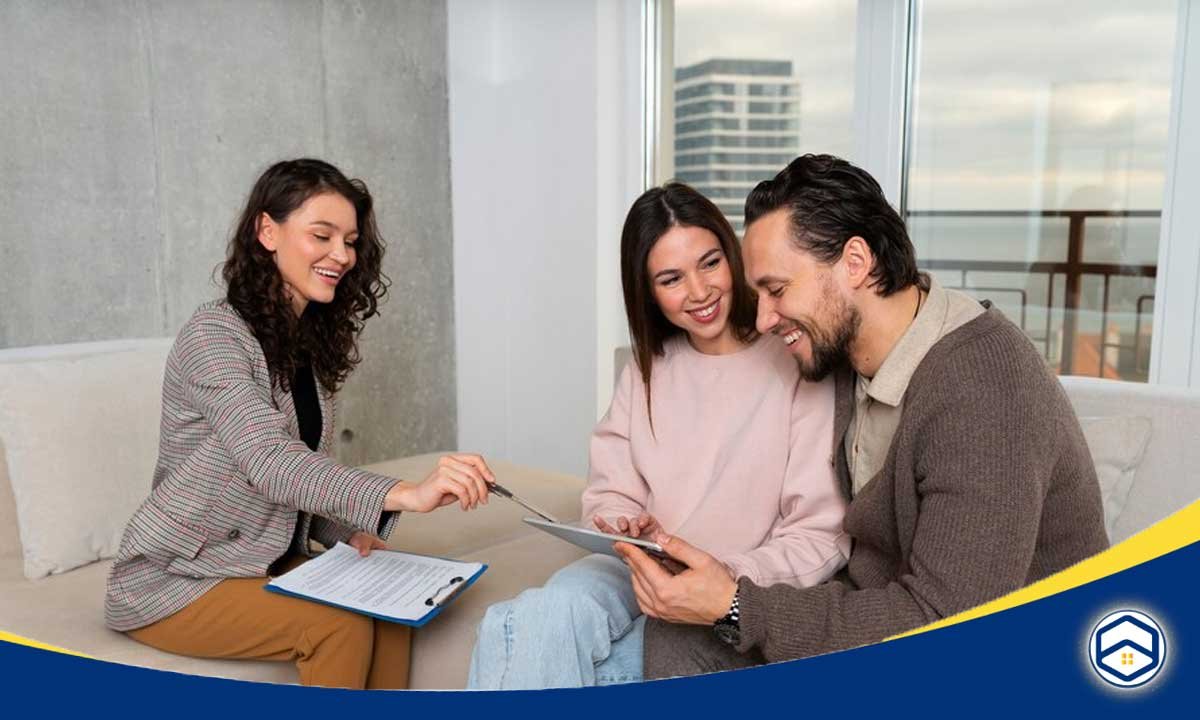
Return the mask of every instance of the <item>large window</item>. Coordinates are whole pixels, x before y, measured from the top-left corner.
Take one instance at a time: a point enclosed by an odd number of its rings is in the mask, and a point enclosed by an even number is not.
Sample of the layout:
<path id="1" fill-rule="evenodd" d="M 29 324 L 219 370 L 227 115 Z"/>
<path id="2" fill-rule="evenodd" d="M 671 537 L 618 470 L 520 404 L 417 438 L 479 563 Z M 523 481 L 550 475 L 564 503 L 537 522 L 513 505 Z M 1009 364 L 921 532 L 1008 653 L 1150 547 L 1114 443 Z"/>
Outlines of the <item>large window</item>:
<path id="1" fill-rule="evenodd" d="M 935 271 L 944 285 L 964 288 L 995 303 L 1030 336 L 1053 368 L 1062 373 L 1145 381 L 1148 372 L 1176 19 L 1176 0 L 1074 0 L 1063 2 L 976 3 L 959 0 L 926 0 L 919 5 L 906 198 L 908 224 L 922 265 Z"/>
<path id="2" fill-rule="evenodd" d="M 662 131 L 658 141 L 671 150 L 662 153 L 656 180 L 678 179 L 690 183 L 718 203 L 737 228 L 741 229 L 744 199 L 756 183 L 771 177 L 796 155 L 813 150 L 846 154 L 852 143 L 856 0 L 810 0 L 802 3 L 785 0 L 676 0 L 667 4 L 670 63 L 661 79 Z"/>
<path id="3" fill-rule="evenodd" d="M 866 166 L 880 159 L 855 156 L 882 146 L 896 169 L 882 182 L 907 221 L 922 266 L 944 284 L 992 301 L 1028 334 L 1051 368 L 1060 373 L 1144 381 L 1149 375 L 1178 0 L 1089 0 L 986 2 L 975 0 L 652 0 L 666 22 L 657 90 L 660 116 L 656 179 L 681 178 L 714 199 L 740 231 L 743 201 L 752 187 L 804 152 L 828 152 Z M 906 17 L 894 24 L 903 42 L 888 50 L 875 24 L 882 17 Z M 895 78 L 894 114 L 879 113 L 879 78 Z M 894 131 L 896 143 L 867 142 Z"/>

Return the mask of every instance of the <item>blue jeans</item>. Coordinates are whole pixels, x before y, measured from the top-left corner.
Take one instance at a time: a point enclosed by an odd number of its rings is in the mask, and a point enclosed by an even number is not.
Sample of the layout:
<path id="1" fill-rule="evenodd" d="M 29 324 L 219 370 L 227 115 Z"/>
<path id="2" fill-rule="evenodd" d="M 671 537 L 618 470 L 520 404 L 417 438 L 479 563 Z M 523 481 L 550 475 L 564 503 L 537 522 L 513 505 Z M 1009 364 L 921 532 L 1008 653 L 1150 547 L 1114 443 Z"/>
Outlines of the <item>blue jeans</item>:
<path id="1" fill-rule="evenodd" d="M 468 689 L 531 689 L 604 685 L 642 680 L 644 619 L 637 605 L 628 568 L 617 558 L 596 554 L 582 559 L 558 571 L 543 587 L 524 591 L 514 599 L 492 605 L 481 622 L 471 660 Z"/>

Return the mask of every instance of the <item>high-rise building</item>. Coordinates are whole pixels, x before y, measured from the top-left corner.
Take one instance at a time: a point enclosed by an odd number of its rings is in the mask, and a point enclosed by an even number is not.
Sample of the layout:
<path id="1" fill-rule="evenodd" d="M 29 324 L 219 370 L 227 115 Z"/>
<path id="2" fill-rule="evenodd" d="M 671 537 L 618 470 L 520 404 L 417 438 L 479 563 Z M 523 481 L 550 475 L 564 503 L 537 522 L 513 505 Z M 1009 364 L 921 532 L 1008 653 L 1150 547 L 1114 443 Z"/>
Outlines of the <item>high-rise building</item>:
<path id="1" fill-rule="evenodd" d="M 716 203 L 739 232 L 742 226 L 745 198 L 758 182 L 772 177 L 798 154 L 800 83 L 794 78 L 791 61 L 781 61 L 716 58 L 675 69 L 674 108 L 674 148 L 675 177 L 693 186 Z"/>

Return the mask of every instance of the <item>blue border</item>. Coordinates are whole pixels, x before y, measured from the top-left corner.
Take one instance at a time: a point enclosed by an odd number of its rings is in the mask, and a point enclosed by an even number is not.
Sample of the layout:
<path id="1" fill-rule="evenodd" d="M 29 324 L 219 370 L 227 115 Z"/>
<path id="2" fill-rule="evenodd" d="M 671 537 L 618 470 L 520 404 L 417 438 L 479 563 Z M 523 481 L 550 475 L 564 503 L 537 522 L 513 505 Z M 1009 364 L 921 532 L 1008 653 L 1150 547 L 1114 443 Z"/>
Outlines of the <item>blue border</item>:
<path id="1" fill-rule="evenodd" d="M 697 717 L 762 717 L 769 714 L 824 715 L 836 720 L 877 713 L 884 717 L 1001 716 L 1005 718 L 1050 715 L 1102 717 L 1150 712 L 1192 717 L 1200 703 L 1200 613 L 1194 599 L 1200 592 L 1200 546 L 1200 542 L 1127 570 L 1038 601 L 936 631 L 840 653 L 728 673 L 602 688 L 513 692 L 412 691 L 408 692 L 363 692 L 234 681 L 137 668 L 0 642 L 0 682 L 14 711 L 8 716 L 77 715 L 88 717 L 208 718 L 264 712 L 294 715 L 376 713 L 402 713 L 439 720 L 473 713 L 500 717 L 559 714 L 575 719 L 649 713 L 687 720 Z M 1172 659 L 1152 681 L 1139 688 L 1119 688 L 1100 681 L 1089 664 L 1090 637 L 1098 619 L 1126 607 L 1153 616 L 1172 645 Z"/>

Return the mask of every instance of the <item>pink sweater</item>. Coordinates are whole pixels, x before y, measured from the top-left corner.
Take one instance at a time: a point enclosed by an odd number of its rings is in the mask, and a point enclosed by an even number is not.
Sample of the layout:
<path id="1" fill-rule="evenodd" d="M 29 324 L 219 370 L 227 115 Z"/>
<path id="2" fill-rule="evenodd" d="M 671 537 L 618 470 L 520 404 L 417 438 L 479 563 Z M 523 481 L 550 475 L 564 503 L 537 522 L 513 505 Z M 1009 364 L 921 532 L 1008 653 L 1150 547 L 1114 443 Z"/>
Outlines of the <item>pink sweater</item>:
<path id="1" fill-rule="evenodd" d="M 650 429 L 644 385 L 633 361 L 624 368 L 608 412 L 596 427 L 591 438 L 589 481 L 582 499 L 583 518 L 589 528 L 592 517 L 634 517 L 645 509 L 669 531 L 719 558 L 738 577 L 745 576 L 761 587 L 781 583 L 805 587 L 823 582 L 846 563 L 851 543 L 841 526 L 845 507 L 830 460 L 834 412 L 833 379 L 814 384 L 800 381 L 795 361 L 775 336 L 765 336 L 740 352 L 718 356 L 701 354 L 680 335 L 666 344 L 664 356 L 655 360 L 651 381 L 654 436 Z"/>

